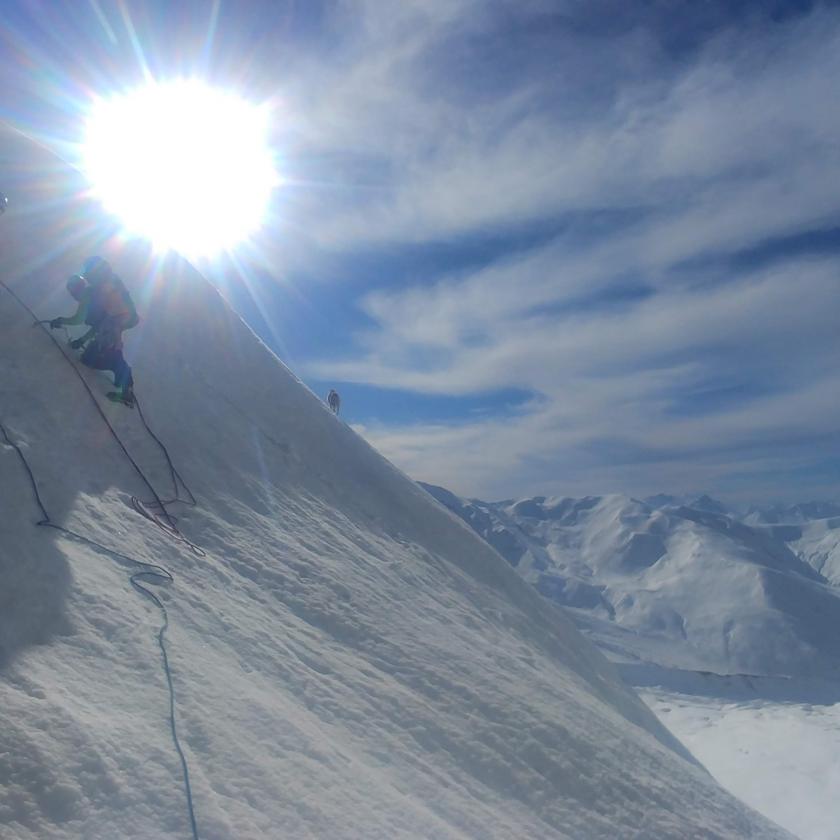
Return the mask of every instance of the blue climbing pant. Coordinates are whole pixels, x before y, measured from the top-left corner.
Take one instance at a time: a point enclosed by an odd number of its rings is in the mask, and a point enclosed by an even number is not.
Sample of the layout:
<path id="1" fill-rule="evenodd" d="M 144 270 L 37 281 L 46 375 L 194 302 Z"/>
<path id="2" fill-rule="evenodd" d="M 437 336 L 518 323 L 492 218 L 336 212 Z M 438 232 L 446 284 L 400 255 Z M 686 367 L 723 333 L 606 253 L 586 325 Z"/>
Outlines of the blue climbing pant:
<path id="1" fill-rule="evenodd" d="M 133 386 L 133 378 L 131 370 L 125 360 L 121 348 L 103 348 L 94 340 L 85 350 L 80 361 L 87 366 L 97 370 L 110 370 L 114 375 L 114 383 L 116 388 L 120 390 Z"/>

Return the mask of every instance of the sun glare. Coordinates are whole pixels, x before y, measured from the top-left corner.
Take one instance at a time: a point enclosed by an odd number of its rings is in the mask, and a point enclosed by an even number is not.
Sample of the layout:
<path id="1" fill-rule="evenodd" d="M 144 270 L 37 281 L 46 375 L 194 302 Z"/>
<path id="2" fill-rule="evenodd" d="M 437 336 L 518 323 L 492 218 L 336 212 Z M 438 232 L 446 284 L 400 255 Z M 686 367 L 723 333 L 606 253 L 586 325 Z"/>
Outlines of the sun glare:
<path id="1" fill-rule="evenodd" d="M 94 190 L 107 209 L 119 217 L 129 231 L 149 238 L 159 248 L 174 248 L 189 257 L 208 256 L 233 247 L 259 228 L 263 221 L 271 191 L 279 182 L 267 141 L 267 112 L 233 95 L 193 80 L 151 85 L 96 104 L 88 119 L 84 151 L 84 167 Z"/>

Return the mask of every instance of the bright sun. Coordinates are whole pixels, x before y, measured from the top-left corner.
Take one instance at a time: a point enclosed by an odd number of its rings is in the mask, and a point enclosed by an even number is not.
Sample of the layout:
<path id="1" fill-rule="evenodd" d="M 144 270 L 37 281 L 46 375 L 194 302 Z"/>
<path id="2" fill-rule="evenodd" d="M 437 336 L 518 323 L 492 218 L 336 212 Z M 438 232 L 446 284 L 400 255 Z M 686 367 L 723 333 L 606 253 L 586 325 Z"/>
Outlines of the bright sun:
<path id="1" fill-rule="evenodd" d="M 151 85 L 112 99 L 98 101 L 89 117 L 84 148 L 84 167 L 98 196 L 108 210 L 116 214 L 130 231 L 151 239 L 157 247 L 174 248 L 189 257 L 208 256 L 238 244 L 261 225 L 271 192 L 279 181 L 267 143 L 267 116 L 265 110 L 193 79 Z"/>

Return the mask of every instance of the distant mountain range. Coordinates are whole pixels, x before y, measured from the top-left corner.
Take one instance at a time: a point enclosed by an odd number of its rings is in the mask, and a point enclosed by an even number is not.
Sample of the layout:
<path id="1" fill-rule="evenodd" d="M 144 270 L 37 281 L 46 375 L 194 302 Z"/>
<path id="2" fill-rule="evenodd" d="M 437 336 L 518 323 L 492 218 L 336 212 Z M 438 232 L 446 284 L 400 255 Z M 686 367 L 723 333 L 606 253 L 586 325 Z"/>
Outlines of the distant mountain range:
<path id="1" fill-rule="evenodd" d="M 686 498 L 658 495 L 641 501 L 619 495 L 578 498 L 542 497 L 492 502 L 461 498 L 442 488 L 424 484 L 425 489 L 478 533 L 545 596 L 569 609 L 581 629 L 615 660 L 626 665 L 650 663 L 679 669 L 775 676 L 822 676 L 838 672 L 840 653 L 840 504 L 811 503 L 736 512 L 711 497 Z"/>

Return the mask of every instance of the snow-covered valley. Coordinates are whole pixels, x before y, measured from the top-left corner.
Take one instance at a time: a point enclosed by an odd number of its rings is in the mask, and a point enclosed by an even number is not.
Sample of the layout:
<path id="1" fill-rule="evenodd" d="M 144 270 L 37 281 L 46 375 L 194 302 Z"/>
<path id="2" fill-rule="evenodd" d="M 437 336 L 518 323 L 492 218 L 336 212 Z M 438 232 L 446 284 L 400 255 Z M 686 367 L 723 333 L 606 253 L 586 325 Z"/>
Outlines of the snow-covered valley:
<path id="1" fill-rule="evenodd" d="M 834 840 L 838 835 L 837 789 L 840 784 L 840 690 L 804 681 L 793 698 L 769 688 L 761 679 L 745 677 L 728 678 L 730 682 L 743 682 L 742 690 L 735 696 L 725 689 L 717 689 L 718 678 L 708 674 L 705 690 L 699 692 L 661 687 L 638 688 L 639 693 L 658 716 L 692 751 L 725 787 L 800 837 L 812 840 Z"/>

